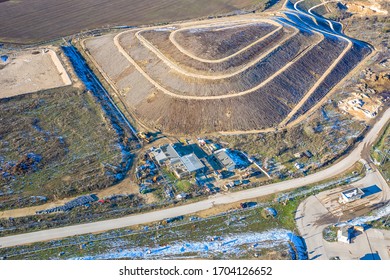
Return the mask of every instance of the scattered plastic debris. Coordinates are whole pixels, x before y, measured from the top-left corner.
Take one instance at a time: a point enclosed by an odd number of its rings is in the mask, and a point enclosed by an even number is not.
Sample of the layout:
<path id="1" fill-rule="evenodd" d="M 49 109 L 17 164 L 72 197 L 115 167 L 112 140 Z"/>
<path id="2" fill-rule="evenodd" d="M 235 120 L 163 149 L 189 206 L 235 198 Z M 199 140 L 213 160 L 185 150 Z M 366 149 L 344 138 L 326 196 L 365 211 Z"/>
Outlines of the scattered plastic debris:
<path id="1" fill-rule="evenodd" d="M 8 56 L 6 55 L 2 55 L 0 58 L 2 62 L 6 62 L 8 60 Z"/>

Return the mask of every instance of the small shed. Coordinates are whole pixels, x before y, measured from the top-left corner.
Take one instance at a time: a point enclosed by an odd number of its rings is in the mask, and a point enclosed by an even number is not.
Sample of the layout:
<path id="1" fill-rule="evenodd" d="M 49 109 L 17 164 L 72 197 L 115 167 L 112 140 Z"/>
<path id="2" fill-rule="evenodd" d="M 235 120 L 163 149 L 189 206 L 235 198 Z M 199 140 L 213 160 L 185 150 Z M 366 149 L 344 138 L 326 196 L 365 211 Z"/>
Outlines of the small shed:
<path id="1" fill-rule="evenodd" d="M 353 236 L 353 227 L 343 227 L 338 230 L 337 235 L 338 241 L 341 242 L 349 244 L 350 243 Z"/>

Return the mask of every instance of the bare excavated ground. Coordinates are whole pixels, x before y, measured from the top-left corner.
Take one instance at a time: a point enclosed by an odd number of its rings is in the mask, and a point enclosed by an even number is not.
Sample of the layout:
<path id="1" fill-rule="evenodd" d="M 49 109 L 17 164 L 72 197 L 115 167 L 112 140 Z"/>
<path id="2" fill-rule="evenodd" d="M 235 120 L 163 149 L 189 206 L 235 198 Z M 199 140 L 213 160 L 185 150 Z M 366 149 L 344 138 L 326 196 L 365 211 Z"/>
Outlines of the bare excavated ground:
<path id="1" fill-rule="evenodd" d="M 0 1 L 0 41 L 22 43 L 30 43 L 54 39 L 73 34 L 85 30 L 110 26 L 125 25 L 135 26 L 182 20 L 228 13 L 243 9 L 251 10 L 264 7 L 268 1 L 264 0 L 259 1 L 249 0 L 216 0 L 212 1 L 204 0 L 149 0 L 146 5 L 142 0 L 71 0 L 61 1 L 41 0 L 29 1 L 24 0 L 20 1 Z"/>
<path id="2" fill-rule="evenodd" d="M 187 49 L 195 56 L 201 58 L 214 60 L 216 59 L 220 59 L 233 54 L 249 44 L 254 42 L 255 40 L 259 39 L 275 29 L 275 27 L 269 24 L 259 23 L 249 24 L 248 23 L 241 26 L 236 24 L 223 26 L 200 28 L 201 29 L 191 28 L 175 33 L 175 39 L 183 48 Z"/>
<path id="3" fill-rule="evenodd" d="M 35 49 L 33 50 L 26 51 L 19 53 L 6 53 L 4 56 L 7 60 L 0 62 L 0 83 L 1 85 L 0 98 L 10 97 L 31 92 L 64 86 L 70 85 L 72 83 L 64 67 L 53 49 Z"/>
<path id="4" fill-rule="evenodd" d="M 316 104 L 355 67 L 370 53 L 370 49 L 363 44 L 353 42 L 340 36 L 321 31 L 318 27 L 311 29 L 298 24 L 295 19 L 278 17 L 272 18 L 259 15 L 245 15 L 224 19 L 179 23 L 171 25 L 136 29 L 85 40 L 84 44 L 92 60 L 120 94 L 123 101 L 136 118 L 151 129 L 159 129 L 168 134 L 190 134 L 237 131 L 255 131 L 286 124 L 307 112 Z"/>

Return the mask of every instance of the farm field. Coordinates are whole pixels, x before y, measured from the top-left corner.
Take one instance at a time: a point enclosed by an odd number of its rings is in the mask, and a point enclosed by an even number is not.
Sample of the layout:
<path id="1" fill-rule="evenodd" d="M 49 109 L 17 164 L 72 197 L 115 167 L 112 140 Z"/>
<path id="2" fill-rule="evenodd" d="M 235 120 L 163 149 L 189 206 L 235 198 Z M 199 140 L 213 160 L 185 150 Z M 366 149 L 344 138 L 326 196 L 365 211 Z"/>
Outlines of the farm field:
<path id="1" fill-rule="evenodd" d="M 91 29 L 112 26 L 124 25 L 137 26 L 147 24 L 155 24 L 202 17 L 219 14 L 224 14 L 243 9 L 251 10 L 257 7 L 261 8 L 269 1 L 263 0 L 259 1 L 251 0 L 216 0 L 212 1 L 202 0 L 151 0 L 147 2 L 138 0 L 115 0 L 111 1 L 101 0 L 85 0 L 79 1 L 75 0 L 57 1 L 44 0 L 32 1 L 24 0 L 20 1 L 0 1 L 0 41 L 19 43 L 30 43 L 54 39 Z"/>

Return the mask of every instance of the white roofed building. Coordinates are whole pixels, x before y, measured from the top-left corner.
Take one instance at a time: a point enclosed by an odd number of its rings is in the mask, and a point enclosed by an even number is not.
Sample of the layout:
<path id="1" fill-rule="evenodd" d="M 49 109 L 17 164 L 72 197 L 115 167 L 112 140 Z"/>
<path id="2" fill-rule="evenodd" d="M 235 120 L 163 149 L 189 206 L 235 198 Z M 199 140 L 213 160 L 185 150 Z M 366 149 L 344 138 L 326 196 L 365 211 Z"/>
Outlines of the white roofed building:
<path id="1" fill-rule="evenodd" d="M 351 188 L 353 189 L 349 189 L 340 193 L 339 202 L 344 204 L 347 203 L 360 199 L 364 194 L 364 192 L 359 188 Z"/>

